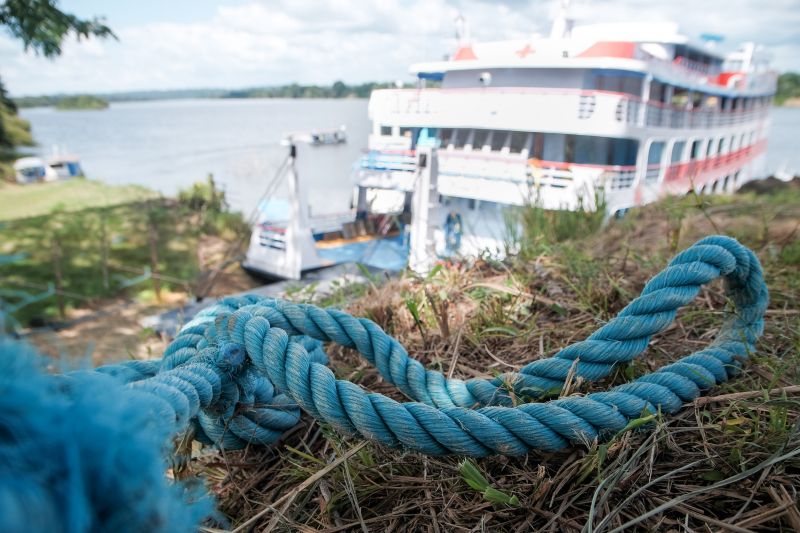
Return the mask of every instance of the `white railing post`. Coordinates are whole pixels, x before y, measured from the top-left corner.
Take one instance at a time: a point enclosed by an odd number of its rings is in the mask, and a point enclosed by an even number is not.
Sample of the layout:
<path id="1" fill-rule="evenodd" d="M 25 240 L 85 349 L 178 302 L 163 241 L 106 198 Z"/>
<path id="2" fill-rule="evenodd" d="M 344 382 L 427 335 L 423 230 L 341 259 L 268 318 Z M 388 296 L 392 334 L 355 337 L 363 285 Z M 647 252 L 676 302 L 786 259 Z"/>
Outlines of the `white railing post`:
<path id="1" fill-rule="evenodd" d="M 438 160 L 436 150 L 430 147 L 418 148 L 417 155 L 417 173 L 415 187 L 412 202 L 412 214 L 409 257 L 409 265 L 411 269 L 420 274 L 425 274 L 430 271 L 436 256 L 433 226 L 430 220 L 430 212 L 438 200 Z"/>
<path id="2" fill-rule="evenodd" d="M 646 117 L 649 105 L 651 83 L 653 79 L 653 74 L 647 74 L 644 79 L 641 97 L 641 106 L 638 113 L 637 124 L 641 127 L 646 126 Z"/>

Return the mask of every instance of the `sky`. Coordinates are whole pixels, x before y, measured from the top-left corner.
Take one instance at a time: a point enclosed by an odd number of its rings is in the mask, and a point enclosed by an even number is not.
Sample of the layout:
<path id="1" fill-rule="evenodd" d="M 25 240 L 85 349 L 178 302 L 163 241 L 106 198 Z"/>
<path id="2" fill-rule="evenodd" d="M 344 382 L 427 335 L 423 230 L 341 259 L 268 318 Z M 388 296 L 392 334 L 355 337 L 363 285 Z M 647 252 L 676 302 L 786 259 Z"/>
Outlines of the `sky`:
<path id="1" fill-rule="evenodd" d="M 454 50 L 454 20 L 460 12 L 468 21 L 474 40 L 521 38 L 548 31 L 557 5 L 551 0 L 235 0 L 213 2 L 208 0 L 61 0 L 59 8 L 82 17 L 104 16 L 119 40 L 67 41 L 62 56 L 51 60 L 34 55 L 0 28 L 0 76 L 13 96 L 65 93 L 100 93 L 137 90 L 199 88 L 236 88 L 279 85 L 295 82 L 329 84 L 338 79 L 347 82 L 409 80 L 408 66 L 415 62 L 439 59 Z M 800 70 L 800 0 L 606 0 L 573 0 L 572 13 L 581 22 L 670 20 L 678 23 L 686 34 L 697 38 L 702 32 L 724 35 L 723 49 L 734 47 L 747 40 L 766 45 L 778 70 Z"/>

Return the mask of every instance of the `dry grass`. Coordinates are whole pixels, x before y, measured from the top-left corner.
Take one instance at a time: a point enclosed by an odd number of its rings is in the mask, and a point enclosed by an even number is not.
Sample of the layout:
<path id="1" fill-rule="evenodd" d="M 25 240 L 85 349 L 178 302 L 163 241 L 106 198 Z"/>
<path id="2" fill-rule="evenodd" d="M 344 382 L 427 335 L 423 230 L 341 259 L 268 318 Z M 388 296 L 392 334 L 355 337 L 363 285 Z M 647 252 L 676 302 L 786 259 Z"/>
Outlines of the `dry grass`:
<path id="1" fill-rule="evenodd" d="M 650 430 L 626 432 L 609 442 L 580 445 L 562 453 L 481 459 L 473 462 L 490 487 L 518 500 L 519 506 L 494 503 L 464 481 L 458 457 L 434 458 L 347 439 L 307 417 L 274 448 L 201 456 L 193 467 L 206 476 L 231 529 L 293 531 L 624 531 L 800 531 L 797 489 L 800 485 L 800 398 L 798 394 L 800 266 L 800 203 L 797 192 L 719 199 L 706 206 L 691 198 L 661 203 L 612 223 L 602 234 L 555 244 L 537 243 L 531 256 L 501 265 L 445 266 L 426 279 L 402 278 L 364 289 L 366 294 L 348 306 L 353 313 L 370 317 L 402 341 L 412 355 L 430 367 L 460 378 L 483 377 L 515 368 L 587 336 L 637 295 L 646 280 L 663 266 L 673 252 L 718 228 L 754 248 L 764 263 L 772 296 L 765 333 L 755 357 L 742 376 L 712 391 L 712 399 L 686 406 L 678 415 L 658 419 Z M 663 334 L 657 336 L 644 356 L 600 384 L 571 383 L 569 394 L 580 394 L 626 381 L 706 345 L 718 329 L 724 300 L 720 285 L 713 285 Z M 380 379 L 376 370 L 350 351 L 333 346 L 329 351 L 337 375 L 396 398 L 403 397 Z"/>

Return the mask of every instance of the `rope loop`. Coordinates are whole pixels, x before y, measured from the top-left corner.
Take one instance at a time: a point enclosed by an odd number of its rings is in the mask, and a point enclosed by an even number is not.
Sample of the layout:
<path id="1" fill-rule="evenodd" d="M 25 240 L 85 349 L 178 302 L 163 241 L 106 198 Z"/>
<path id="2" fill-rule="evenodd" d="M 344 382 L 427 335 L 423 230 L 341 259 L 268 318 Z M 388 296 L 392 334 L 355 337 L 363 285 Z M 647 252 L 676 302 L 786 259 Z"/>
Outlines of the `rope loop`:
<path id="1" fill-rule="evenodd" d="M 344 433 L 432 455 L 454 454 L 480 457 L 494 454 L 519 455 L 535 450 L 556 451 L 576 442 L 588 442 L 620 431 L 630 420 L 648 413 L 672 413 L 707 390 L 737 374 L 763 332 L 768 293 L 758 259 L 753 252 L 730 237 L 711 236 L 684 250 L 645 285 L 641 295 L 586 339 L 566 347 L 553 356 L 528 363 L 520 371 L 491 379 L 455 380 L 428 369 L 409 355 L 400 343 L 367 318 L 357 318 L 339 310 L 251 296 L 224 299 L 188 323 L 157 362 L 130 362 L 99 369 L 163 399 L 176 428 L 191 422 L 198 440 L 227 448 L 240 448 L 250 443 L 271 444 L 299 421 L 300 409 Z M 548 392 L 561 389 L 570 373 L 589 381 L 607 378 L 617 364 L 626 364 L 645 351 L 653 336 L 673 323 L 678 309 L 694 300 L 703 285 L 722 277 L 730 305 L 717 337 L 708 346 L 640 378 L 606 391 L 542 402 L 513 404 L 513 397 L 540 398 Z M 330 341 L 357 351 L 413 402 L 399 402 L 337 378 L 328 367 L 322 344 Z"/>

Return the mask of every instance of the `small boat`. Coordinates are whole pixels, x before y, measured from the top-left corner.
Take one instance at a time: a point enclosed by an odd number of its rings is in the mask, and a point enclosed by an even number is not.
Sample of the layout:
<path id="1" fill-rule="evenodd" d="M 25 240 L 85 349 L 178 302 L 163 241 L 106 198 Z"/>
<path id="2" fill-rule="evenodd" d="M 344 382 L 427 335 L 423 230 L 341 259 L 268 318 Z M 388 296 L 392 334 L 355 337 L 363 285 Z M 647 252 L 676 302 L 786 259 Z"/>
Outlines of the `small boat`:
<path id="1" fill-rule="evenodd" d="M 15 173 L 17 182 L 23 184 L 46 181 L 56 181 L 59 177 L 57 171 L 47 164 L 41 159 L 37 157 L 24 157 L 16 161 L 13 166 Z"/>
<path id="2" fill-rule="evenodd" d="M 346 128 L 343 124 L 339 129 L 330 131 L 310 132 L 310 144 L 314 146 L 342 144 L 347 142 Z"/>
<path id="3" fill-rule="evenodd" d="M 340 128 L 305 131 L 286 134 L 282 142 L 283 146 L 290 143 L 301 144 L 315 147 L 324 146 L 334 146 L 346 143 L 347 139 L 346 126 L 341 124 Z"/>
<path id="4" fill-rule="evenodd" d="M 48 164 L 57 174 L 58 178 L 62 179 L 85 176 L 77 156 L 71 155 L 56 155 L 48 158 Z"/>

